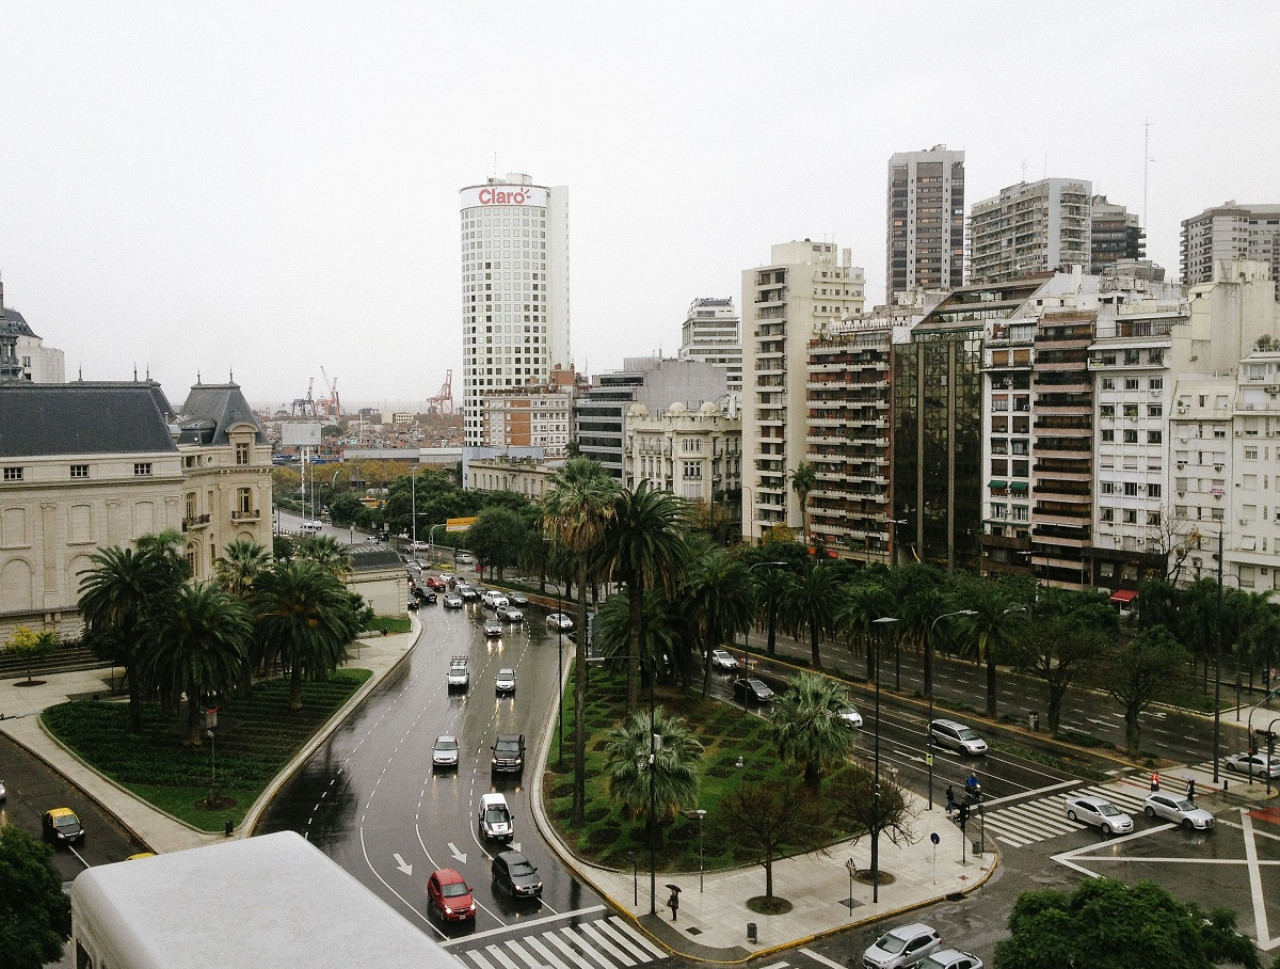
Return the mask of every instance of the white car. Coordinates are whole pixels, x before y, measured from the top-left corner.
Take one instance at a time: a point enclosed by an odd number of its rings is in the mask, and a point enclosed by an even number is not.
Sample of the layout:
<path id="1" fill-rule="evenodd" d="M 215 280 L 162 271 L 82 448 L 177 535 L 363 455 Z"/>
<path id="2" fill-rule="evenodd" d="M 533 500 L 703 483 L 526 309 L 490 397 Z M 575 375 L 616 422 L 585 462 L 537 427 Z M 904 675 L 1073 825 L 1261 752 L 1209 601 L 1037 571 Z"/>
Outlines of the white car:
<path id="1" fill-rule="evenodd" d="M 552 613 L 547 616 L 546 621 L 547 627 L 553 631 L 559 631 L 566 632 L 574 630 L 573 620 L 567 615 L 562 613 Z"/>
<path id="2" fill-rule="evenodd" d="M 915 922 L 892 928 L 865 950 L 862 961 L 865 969 L 906 969 L 919 963 L 921 959 L 940 948 L 941 940 L 939 933 L 929 925 L 919 922 Z"/>
<path id="3" fill-rule="evenodd" d="M 840 709 L 837 715 L 839 718 L 848 722 L 855 728 L 861 728 L 863 725 L 863 718 L 855 708 L 851 705 L 846 705 Z"/>
<path id="4" fill-rule="evenodd" d="M 712 649 L 710 656 L 710 662 L 713 669 L 724 672 L 729 672 L 736 671 L 739 667 L 738 660 L 729 651 L 722 649 Z"/>
<path id="5" fill-rule="evenodd" d="M 956 949 L 945 949 L 936 951 L 918 964 L 918 969 L 983 969 L 983 961 L 975 955 Z"/>
<path id="6" fill-rule="evenodd" d="M 1262 778 L 1269 777 L 1273 779 L 1280 775 L 1280 758 L 1274 757 L 1259 753 L 1251 754 L 1246 752 L 1230 755 L 1224 758 L 1225 769 Z"/>
<path id="7" fill-rule="evenodd" d="M 986 753 L 988 745 L 972 728 L 959 722 L 945 719 L 936 719 L 930 724 L 928 732 L 935 745 L 949 748 L 966 755 L 981 755 Z"/>
<path id="8" fill-rule="evenodd" d="M 508 606 L 510 603 L 506 596 L 500 592 L 493 590 L 487 590 L 481 594 L 481 601 L 483 605 L 496 610 Z"/>
<path id="9" fill-rule="evenodd" d="M 448 735 L 441 735 L 437 739 L 433 747 L 432 759 L 433 769 L 456 769 L 458 765 L 458 756 L 459 746 L 455 737 Z"/>
<path id="10" fill-rule="evenodd" d="M 444 607 L 454 609 L 463 607 L 464 602 L 461 596 L 455 593 L 450 593 L 445 596 L 443 600 Z"/>
<path id="11" fill-rule="evenodd" d="M 1150 794 L 1146 799 L 1144 805 L 1144 812 L 1148 818 L 1153 819 L 1157 817 L 1180 825 L 1187 830 L 1207 830 L 1213 828 L 1215 820 L 1211 813 L 1195 806 L 1195 804 L 1184 797 L 1174 794 L 1159 792 Z"/>
<path id="12" fill-rule="evenodd" d="M 1122 812 L 1108 801 L 1100 797 L 1084 796 L 1071 796 L 1065 800 L 1065 814 L 1071 821 L 1080 821 L 1098 828 L 1105 834 L 1132 832 L 1134 826 L 1132 817 Z"/>
<path id="13" fill-rule="evenodd" d="M 496 674 L 495 683 L 495 691 L 497 695 L 513 695 L 516 690 L 516 677 L 515 670 L 511 668 L 500 668 Z"/>
<path id="14" fill-rule="evenodd" d="M 500 793 L 486 793 L 481 796 L 477 814 L 479 832 L 483 838 L 505 841 L 512 841 L 513 833 L 512 815 L 504 795 Z"/>

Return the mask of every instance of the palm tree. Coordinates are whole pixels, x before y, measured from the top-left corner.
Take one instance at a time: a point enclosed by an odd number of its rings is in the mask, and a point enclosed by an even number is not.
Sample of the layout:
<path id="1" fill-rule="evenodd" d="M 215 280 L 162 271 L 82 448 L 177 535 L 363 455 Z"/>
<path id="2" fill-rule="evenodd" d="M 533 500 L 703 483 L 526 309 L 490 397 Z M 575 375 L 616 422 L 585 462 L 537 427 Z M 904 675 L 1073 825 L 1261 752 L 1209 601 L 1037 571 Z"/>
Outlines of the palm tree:
<path id="1" fill-rule="evenodd" d="M 79 607 L 86 626 L 86 636 L 97 649 L 114 663 L 123 667 L 128 685 L 130 732 L 141 733 L 141 686 L 138 669 L 149 641 L 147 624 L 149 617 L 163 610 L 164 604 L 174 593 L 185 577 L 186 565 L 169 544 L 152 539 L 146 542 L 139 540 L 138 550 L 111 546 L 89 556 L 95 567 L 81 572 Z"/>
<path id="2" fill-rule="evenodd" d="M 691 616 L 702 644 L 703 678 L 702 694 L 704 698 L 709 694 L 711 671 L 711 651 L 734 639 L 737 632 L 746 630 L 750 625 L 753 605 L 747 569 L 742 562 L 718 548 L 708 547 L 693 564 L 689 577 L 689 584 L 685 593 Z"/>
<path id="3" fill-rule="evenodd" d="M 643 601 L 649 591 L 658 587 L 671 596 L 682 583 L 689 558 L 685 527 L 688 513 L 688 505 L 670 492 L 654 489 L 646 478 L 633 490 L 619 492 L 614 513 L 606 529 L 604 551 L 608 572 L 622 581 L 628 589 L 630 606 L 630 630 L 627 670 L 627 711 L 635 710 L 639 701 L 639 667 Z"/>
<path id="4" fill-rule="evenodd" d="M 247 597 L 255 579 L 263 570 L 270 566 L 272 559 L 267 549 L 259 543 L 249 540 L 236 540 L 226 546 L 222 555 L 214 562 L 214 578 L 224 590 L 242 599 Z"/>
<path id="5" fill-rule="evenodd" d="M 798 498 L 802 517 L 802 541 L 807 545 L 809 541 L 807 502 L 810 492 L 816 488 L 818 481 L 815 469 L 806 462 L 800 462 L 790 475 L 791 485 Z"/>
<path id="6" fill-rule="evenodd" d="M 835 627 L 851 640 L 861 642 L 866 660 L 866 678 L 869 682 L 873 677 L 871 643 L 876 632 L 875 620 L 889 616 L 894 609 L 894 602 L 889 592 L 872 576 L 855 580 L 845 587 L 835 607 Z"/>
<path id="7" fill-rule="evenodd" d="M 610 796 L 625 807 L 632 817 L 644 817 L 651 822 L 673 818 L 683 805 L 696 802 L 699 784 L 699 768 L 703 754 L 702 744 L 694 737 L 681 717 L 667 715 L 661 706 L 648 713 L 632 713 L 624 725 L 611 731 L 605 746 L 606 758 L 605 772 Z M 661 743 L 653 743 L 652 735 L 656 735 Z"/>
<path id="8" fill-rule="evenodd" d="M 233 685 L 246 665 L 249 638 L 252 632 L 252 619 L 245 603 L 213 583 L 183 585 L 173 596 L 164 612 L 154 622 L 155 643 L 143 660 L 141 668 L 142 680 L 174 698 L 185 692 L 187 699 L 187 744 L 201 745 L 199 708 L 206 697 L 223 693 Z"/>
<path id="9" fill-rule="evenodd" d="M 804 763 L 805 786 L 816 792 L 820 789 L 822 770 L 844 761 L 853 751 L 856 743 L 856 729 L 852 723 L 839 715 L 848 702 L 844 688 L 834 681 L 814 673 L 802 672 L 791 680 L 787 691 L 776 706 L 772 716 L 779 755 L 787 763 Z"/>
<path id="10" fill-rule="evenodd" d="M 574 788 L 572 802 L 572 821 L 582 823 L 585 798 L 585 738 L 587 663 L 587 614 L 586 597 L 588 558 L 602 540 L 608 523 L 616 511 L 617 484 L 596 461 L 586 458 L 572 458 L 549 477 L 551 487 L 541 499 L 545 527 L 556 542 L 576 557 L 578 596 L 576 650 L 574 671 L 575 683 Z"/>
<path id="11" fill-rule="evenodd" d="M 834 631 L 837 607 L 840 599 L 840 583 L 837 571 L 824 561 L 806 567 L 800 574 L 788 574 L 784 581 L 781 612 L 784 623 L 797 638 L 807 631 L 810 641 L 812 666 L 816 669 L 821 668 L 820 635 Z"/>
<path id="12" fill-rule="evenodd" d="M 313 561 L 324 567 L 336 576 L 351 574 L 352 562 L 348 549 L 338 543 L 331 535 L 312 535 L 302 539 L 297 543 L 295 553 L 296 557 Z"/>
<path id="13" fill-rule="evenodd" d="M 252 601 L 257 620 L 257 632 L 267 666 L 279 661 L 290 674 L 290 710 L 302 708 L 302 683 L 304 679 L 323 680 L 347 658 L 347 648 L 360 630 L 358 598 L 348 592 L 333 572 L 318 562 L 302 559 L 278 564 L 260 575 L 255 582 Z"/>
<path id="14" fill-rule="evenodd" d="M 959 628 L 974 659 L 986 663 L 986 715 L 993 719 L 997 717 L 997 668 L 1000 662 L 1014 659 L 1013 653 L 1025 625 L 1029 604 L 1017 602 L 1010 597 L 1008 588 L 1001 583 L 983 579 L 969 581 L 964 601 L 973 614 L 961 618 Z"/>

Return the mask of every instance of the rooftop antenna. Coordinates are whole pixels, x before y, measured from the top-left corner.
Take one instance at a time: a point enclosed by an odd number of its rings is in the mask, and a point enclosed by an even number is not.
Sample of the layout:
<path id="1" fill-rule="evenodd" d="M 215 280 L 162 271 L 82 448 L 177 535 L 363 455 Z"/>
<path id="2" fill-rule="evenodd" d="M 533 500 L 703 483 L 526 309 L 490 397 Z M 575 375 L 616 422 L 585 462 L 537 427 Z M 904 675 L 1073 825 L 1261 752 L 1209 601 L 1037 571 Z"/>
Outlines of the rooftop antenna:
<path id="1" fill-rule="evenodd" d="M 1149 119 L 1144 121 L 1144 168 L 1143 177 L 1144 181 L 1142 222 L 1144 228 L 1149 229 L 1148 202 L 1149 164 L 1153 159 L 1149 156 L 1149 131 L 1151 126 Z"/>
<path id="2" fill-rule="evenodd" d="M 1024 158 L 1021 165 L 1021 180 L 1024 184 L 1026 180 L 1026 162 Z"/>

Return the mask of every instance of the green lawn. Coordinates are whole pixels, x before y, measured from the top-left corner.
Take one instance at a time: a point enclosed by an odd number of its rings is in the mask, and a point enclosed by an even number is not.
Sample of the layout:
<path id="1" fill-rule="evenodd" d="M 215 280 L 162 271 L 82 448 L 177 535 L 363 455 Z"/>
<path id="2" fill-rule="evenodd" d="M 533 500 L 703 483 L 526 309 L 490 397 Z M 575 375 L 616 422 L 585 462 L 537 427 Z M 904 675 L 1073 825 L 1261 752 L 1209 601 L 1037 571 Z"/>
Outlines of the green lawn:
<path id="1" fill-rule="evenodd" d="M 371 675 L 368 670 L 348 669 L 336 673 L 327 682 L 303 684 L 303 710 L 289 712 L 289 683 L 281 678 L 256 683 L 251 700 L 229 699 L 219 708 L 215 749 L 207 741 L 200 747 L 185 746 L 185 714 L 166 714 L 153 704 L 143 705 L 143 735 L 128 733 L 128 704 L 121 702 L 73 701 L 47 709 L 41 716 L 48 729 L 77 755 L 136 796 L 204 831 L 221 831 L 228 818 L 238 827 L 249 807 L 311 737 Z M 213 791 L 225 806 L 213 810 L 203 803 Z"/>

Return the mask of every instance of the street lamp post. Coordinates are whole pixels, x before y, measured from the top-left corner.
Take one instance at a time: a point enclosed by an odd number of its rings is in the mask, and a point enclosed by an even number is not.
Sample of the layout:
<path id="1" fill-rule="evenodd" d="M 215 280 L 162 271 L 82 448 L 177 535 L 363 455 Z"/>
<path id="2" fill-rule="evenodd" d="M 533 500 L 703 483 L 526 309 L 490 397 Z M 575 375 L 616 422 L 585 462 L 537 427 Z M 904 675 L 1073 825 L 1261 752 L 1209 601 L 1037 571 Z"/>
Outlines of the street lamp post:
<path id="1" fill-rule="evenodd" d="M 638 865 L 636 851 L 628 851 L 628 858 L 633 866 L 633 907 L 638 908 Z"/>
<path id="2" fill-rule="evenodd" d="M 928 722 L 932 724 L 934 711 L 934 700 L 932 671 L 932 643 L 933 631 L 939 621 L 950 617 L 976 615 L 976 610 L 964 609 L 940 615 L 931 623 L 926 637 L 924 663 L 924 687 L 928 703 Z M 928 809 L 933 810 L 933 772 L 932 733 L 926 732 L 926 759 L 928 767 Z"/>
<path id="3" fill-rule="evenodd" d="M 650 915 L 656 915 L 656 833 L 657 829 L 656 806 L 656 790 L 655 777 L 657 765 L 658 739 L 656 731 L 656 724 L 654 700 L 654 678 L 652 670 L 650 676 L 650 748 L 648 762 L 650 803 L 649 823 L 650 877 Z"/>
<path id="4" fill-rule="evenodd" d="M 699 823 L 699 884 L 700 894 L 704 889 L 703 882 L 704 878 L 703 831 L 703 823 L 707 812 L 704 808 L 695 810 Z"/>
<path id="5" fill-rule="evenodd" d="M 880 677 L 881 637 L 879 633 L 875 638 L 876 657 L 874 667 L 875 695 L 874 772 L 873 816 L 871 830 L 871 865 L 873 896 L 873 903 L 878 903 L 879 867 L 879 838 L 881 826 L 880 746 L 881 727 L 880 710 Z M 884 627 L 897 622 L 897 618 L 883 617 L 875 620 L 872 623 Z"/>
<path id="6" fill-rule="evenodd" d="M 1218 571 L 1217 614 L 1215 626 L 1215 669 L 1213 755 L 1213 784 L 1219 784 L 1220 737 L 1221 731 L 1221 708 L 1220 704 L 1222 644 L 1221 619 L 1223 596 L 1223 540 L 1224 532 L 1221 528 L 1218 533 Z"/>
<path id="7" fill-rule="evenodd" d="M 210 740 L 211 750 L 211 793 L 216 784 L 216 737 L 215 732 L 211 729 L 206 729 L 206 737 Z"/>
<path id="8" fill-rule="evenodd" d="M 890 541 L 886 556 L 886 565 L 893 564 L 895 567 L 897 563 L 896 538 L 896 527 L 908 523 L 906 519 L 887 519 L 885 524 L 890 526 Z M 892 563 L 888 561 L 890 553 L 892 556 Z"/>
<path id="9" fill-rule="evenodd" d="M 563 624 L 564 618 L 562 600 L 562 588 L 557 582 L 557 624 L 559 687 L 559 704 L 557 716 L 558 722 L 558 769 L 562 770 L 564 762 L 563 753 L 563 644 Z"/>

